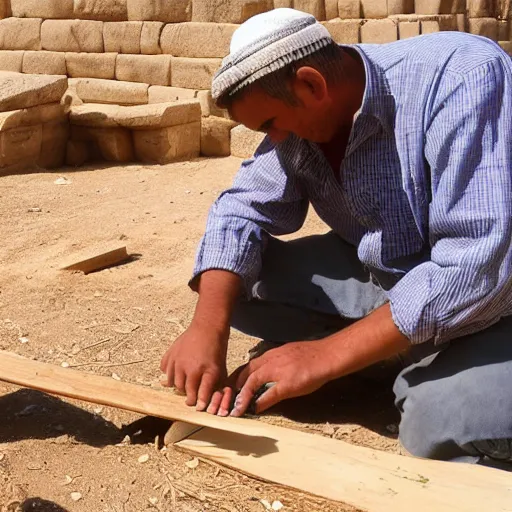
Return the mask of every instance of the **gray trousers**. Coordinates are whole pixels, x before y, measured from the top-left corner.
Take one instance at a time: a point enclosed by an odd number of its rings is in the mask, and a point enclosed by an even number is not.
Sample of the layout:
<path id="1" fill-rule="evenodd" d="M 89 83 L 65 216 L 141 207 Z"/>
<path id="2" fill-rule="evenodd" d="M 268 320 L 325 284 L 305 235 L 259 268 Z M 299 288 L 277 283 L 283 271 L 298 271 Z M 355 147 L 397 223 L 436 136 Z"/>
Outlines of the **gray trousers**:
<path id="1" fill-rule="evenodd" d="M 401 414 L 399 437 L 402 444 L 413 455 L 426 458 L 472 462 L 512 461 L 512 317 L 507 317 L 489 329 L 436 347 L 430 342 L 412 348 L 403 369 L 394 383 L 395 403 Z M 264 262 L 260 279 L 253 289 L 253 299 L 238 303 L 232 322 L 233 327 L 247 334 L 278 344 L 293 341 L 318 339 L 340 330 L 351 322 L 364 317 L 387 301 L 385 292 L 359 261 L 355 248 L 345 243 L 336 234 L 328 233 L 285 242 L 270 237 L 264 253 Z"/>

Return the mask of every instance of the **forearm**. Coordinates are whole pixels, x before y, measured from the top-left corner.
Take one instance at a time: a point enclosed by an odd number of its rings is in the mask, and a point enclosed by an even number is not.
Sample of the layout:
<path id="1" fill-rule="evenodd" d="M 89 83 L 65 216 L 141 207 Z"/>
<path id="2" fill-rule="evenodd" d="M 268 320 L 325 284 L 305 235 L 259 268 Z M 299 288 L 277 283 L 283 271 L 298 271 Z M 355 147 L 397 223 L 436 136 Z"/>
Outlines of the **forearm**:
<path id="1" fill-rule="evenodd" d="M 409 348 L 410 342 L 399 330 L 393 321 L 389 304 L 385 304 L 363 319 L 356 322 L 347 328 L 322 340 L 326 345 L 326 357 L 330 365 L 330 381 L 355 372 L 405 351 Z"/>

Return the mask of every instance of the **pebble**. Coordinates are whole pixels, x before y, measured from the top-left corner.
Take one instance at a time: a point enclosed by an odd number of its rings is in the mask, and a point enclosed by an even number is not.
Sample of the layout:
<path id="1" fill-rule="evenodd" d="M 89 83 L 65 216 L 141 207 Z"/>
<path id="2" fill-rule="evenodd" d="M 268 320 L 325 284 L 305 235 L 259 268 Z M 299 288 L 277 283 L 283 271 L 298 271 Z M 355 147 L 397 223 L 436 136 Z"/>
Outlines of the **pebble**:
<path id="1" fill-rule="evenodd" d="M 149 501 L 152 505 L 156 505 L 158 502 L 158 498 L 154 497 L 150 497 L 149 500 Z"/>
<path id="2" fill-rule="evenodd" d="M 0 462 L 5 458 L 5 454 L 3 453 L 1 453 L 0 456 Z"/>
<path id="3" fill-rule="evenodd" d="M 282 510 L 284 507 L 284 505 L 279 501 L 274 501 L 272 504 L 272 510 L 277 512 L 278 511 Z"/>
<path id="4" fill-rule="evenodd" d="M 80 500 L 82 498 L 82 494 L 79 492 L 72 492 L 71 495 L 70 494 L 72 500 L 76 502 Z"/>
<path id="5" fill-rule="evenodd" d="M 29 342 L 29 338 L 27 337 L 20 337 L 19 340 L 20 343 L 25 344 Z"/>
<path id="6" fill-rule="evenodd" d="M 265 499 L 261 499 L 260 502 L 265 508 L 267 510 L 272 510 L 272 507 L 270 503 Z"/>
<path id="7" fill-rule="evenodd" d="M 117 374 L 116 373 L 112 373 L 112 378 L 117 381 L 121 381 L 121 377 Z"/>
<path id="8" fill-rule="evenodd" d="M 64 483 L 62 485 L 66 486 L 72 483 L 73 479 L 71 476 L 67 475 L 65 475 L 64 479 Z"/>
<path id="9" fill-rule="evenodd" d="M 42 212 L 41 208 L 33 207 L 35 208 L 29 208 L 28 211 L 30 213 L 40 213 Z"/>
<path id="10" fill-rule="evenodd" d="M 70 364 L 69 366 L 69 363 L 65 362 L 62 362 L 61 365 L 61 367 L 65 368 L 69 368 Z"/>
<path id="11" fill-rule="evenodd" d="M 143 454 L 145 455 L 141 455 L 138 459 L 138 462 L 142 464 L 143 463 L 145 463 L 149 461 L 149 455 L 147 454 Z"/>
<path id="12" fill-rule="evenodd" d="M 72 183 L 72 181 L 65 177 L 59 177 L 58 179 L 54 181 L 54 184 L 59 185 L 68 185 Z"/>

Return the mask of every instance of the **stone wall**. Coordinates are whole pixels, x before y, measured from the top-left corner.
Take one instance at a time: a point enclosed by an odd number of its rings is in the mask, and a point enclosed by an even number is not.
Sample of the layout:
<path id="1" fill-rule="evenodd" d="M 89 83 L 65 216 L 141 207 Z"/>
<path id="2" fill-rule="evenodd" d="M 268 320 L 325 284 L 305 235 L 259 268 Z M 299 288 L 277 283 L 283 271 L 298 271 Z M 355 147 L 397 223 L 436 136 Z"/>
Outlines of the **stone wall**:
<path id="1" fill-rule="evenodd" d="M 210 142 L 203 145 L 205 154 L 227 154 L 226 136 L 232 127 L 223 112 L 215 108 L 208 93 L 212 76 L 229 50 L 230 38 L 239 24 L 256 14 L 279 7 L 293 7 L 315 15 L 329 30 L 338 43 L 383 43 L 443 30 L 462 30 L 488 37 L 499 42 L 507 51 L 512 52 L 510 0 L 0 0 L 0 70 L 24 73 L 66 75 L 72 79 L 75 101 L 103 103 L 138 104 L 196 98 L 200 99 L 203 118 L 215 117 L 204 123 L 203 132 Z M 217 144 L 212 144 L 217 134 L 222 134 L 223 140 Z"/>

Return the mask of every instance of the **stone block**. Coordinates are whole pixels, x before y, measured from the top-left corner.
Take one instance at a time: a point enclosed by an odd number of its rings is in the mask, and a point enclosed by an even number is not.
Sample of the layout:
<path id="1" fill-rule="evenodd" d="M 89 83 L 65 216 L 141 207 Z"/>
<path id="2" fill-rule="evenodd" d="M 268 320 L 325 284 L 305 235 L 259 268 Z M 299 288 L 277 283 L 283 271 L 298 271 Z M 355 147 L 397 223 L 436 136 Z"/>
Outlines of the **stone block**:
<path id="1" fill-rule="evenodd" d="M 387 7 L 388 12 L 388 16 L 394 15 L 405 14 L 411 14 L 415 12 L 415 0 L 388 0 Z"/>
<path id="2" fill-rule="evenodd" d="M 133 21 L 160 21 L 166 23 L 175 23 L 191 21 L 192 11 L 192 0 L 127 0 L 128 20 Z"/>
<path id="3" fill-rule="evenodd" d="M 327 28 L 335 42 L 342 44 L 355 44 L 360 42 L 360 29 L 362 21 L 361 20 L 351 19 L 344 20 L 338 19 L 340 20 L 332 20 L 323 24 Z"/>
<path id="4" fill-rule="evenodd" d="M 121 53 L 128 54 L 139 54 L 141 50 L 140 46 L 143 23 L 142 21 L 132 21 L 128 22 L 105 22 L 103 25 L 103 35 L 105 52 Z"/>
<path id="5" fill-rule="evenodd" d="M 463 32 L 467 31 L 467 19 L 465 14 L 457 14 L 456 16 L 456 20 L 457 30 L 461 32 Z"/>
<path id="6" fill-rule="evenodd" d="M 127 0 L 74 0 L 74 18 L 104 21 L 125 21 L 128 19 L 127 4 Z"/>
<path id="7" fill-rule="evenodd" d="M 502 49 L 511 56 L 512 56 L 512 41 L 500 41 L 499 44 Z"/>
<path id="8" fill-rule="evenodd" d="M 42 19 L 37 19 L 6 18 L 0 21 L 0 49 L 5 50 L 41 50 L 41 31 Z"/>
<path id="9" fill-rule="evenodd" d="M 45 169 L 52 169 L 61 167 L 65 164 L 67 144 L 69 137 L 69 125 L 67 121 L 52 121 L 42 125 L 42 136 L 40 156 L 37 165 Z"/>
<path id="10" fill-rule="evenodd" d="M 511 38 L 512 34 L 510 30 L 510 26 L 511 24 L 509 20 L 503 19 L 505 20 L 498 20 L 498 41 L 509 41 Z"/>
<path id="11" fill-rule="evenodd" d="M 0 169 L 13 168 L 19 170 L 31 167 L 35 167 L 40 156 L 42 139 L 42 125 L 26 126 L 4 131 L 0 133 Z"/>
<path id="12" fill-rule="evenodd" d="M 214 116 L 218 117 L 229 118 L 229 114 L 226 109 L 222 109 L 217 106 L 213 100 L 210 90 L 201 90 L 197 92 L 197 97 L 200 102 L 202 115 L 203 117 Z"/>
<path id="13" fill-rule="evenodd" d="M 211 116 L 202 120 L 201 131 L 201 155 L 211 157 L 229 156 L 231 153 L 231 130 L 238 124 L 232 120 Z"/>
<path id="14" fill-rule="evenodd" d="M 496 41 L 498 40 L 498 20 L 495 18 L 470 18 L 468 21 L 469 33 L 474 34 L 486 37 Z"/>
<path id="15" fill-rule="evenodd" d="M 172 65 L 173 69 L 171 86 L 195 89 L 210 89 L 214 73 L 221 67 L 222 59 L 205 58 L 201 59 L 187 58 L 176 57 L 172 59 Z"/>
<path id="16" fill-rule="evenodd" d="M 326 20 L 330 20 L 335 19 L 339 17 L 338 2 L 338 0 L 325 0 L 325 4 Z"/>
<path id="17" fill-rule="evenodd" d="M 31 126 L 54 122 L 63 122 L 67 120 L 67 116 L 65 111 L 65 107 L 59 103 L 52 103 L 33 107 L 5 112 L 0 112 L 0 132 L 26 126 Z"/>
<path id="18" fill-rule="evenodd" d="M 441 15 L 433 17 L 420 18 L 421 29 L 421 33 L 424 34 L 433 33 L 441 31 L 457 31 L 457 15 Z"/>
<path id="19" fill-rule="evenodd" d="M 41 32 L 41 39 L 42 49 L 51 51 L 101 53 L 104 51 L 103 38 L 103 23 L 99 21 L 83 20 L 46 20 L 42 23 Z"/>
<path id="20" fill-rule="evenodd" d="M 361 9 L 360 0 L 338 0 L 338 6 L 339 16 L 342 20 L 345 19 L 361 19 Z"/>
<path id="21" fill-rule="evenodd" d="M 231 155 L 241 158 L 248 158 L 252 157 L 263 140 L 265 136 L 263 133 L 251 130 L 242 125 L 240 125 L 232 129 L 231 136 Z"/>
<path id="22" fill-rule="evenodd" d="M 161 37 L 161 47 L 163 52 L 178 57 L 215 58 L 222 58 L 229 54 L 230 43 L 234 32 L 239 25 L 220 23 L 204 23 L 190 22 L 192 23 L 172 24 L 165 25 Z"/>
<path id="23" fill-rule="evenodd" d="M 66 148 L 66 165 L 74 167 L 80 166 L 87 162 L 89 158 L 88 144 L 84 141 L 80 141 L 68 140 Z"/>
<path id="24" fill-rule="evenodd" d="M 416 14 L 425 15 L 453 14 L 462 13 L 465 11 L 465 2 L 462 0 L 415 0 L 415 10 Z"/>
<path id="25" fill-rule="evenodd" d="M 21 75 L 3 76 L 0 79 L 0 112 L 22 109 L 50 103 L 59 103 L 67 88 L 67 78 L 47 75 Z"/>
<path id="26" fill-rule="evenodd" d="M 161 85 L 166 86 L 171 85 L 171 67 L 172 57 L 169 55 L 118 55 L 116 63 L 116 80 L 135 82 L 147 83 L 151 85 Z"/>
<path id="27" fill-rule="evenodd" d="M 0 0 L 0 19 L 8 18 L 12 16 L 12 14 L 10 0 Z"/>
<path id="28" fill-rule="evenodd" d="M 372 19 L 386 18 L 388 14 L 387 0 L 361 0 L 361 10 L 363 18 Z"/>
<path id="29" fill-rule="evenodd" d="M 200 122 L 201 118 L 200 106 L 198 100 L 185 100 L 183 101 L 136 106 L 129 106 L 89 104 L 73 108 L 70 113 L 70 122 L 74 125 L 93 127 L 121 127 L 133 130 L 157 129 L 196 122 Z"/>
<path id="30" fill-rule="evenodd" d="M 398 39 L 398 34 L 397 23 L 391 19 L 385 19 L 383 20 L 369 20 L 361 26 L 361 39 L 362 43 L 387 43 L 395 41 Z"/>
<path id="31" fill-rule="evenodd" d="M 194 158 L 200 155 L 201 127 L 201 122 L 195 122 L 187 124 L 175 126 L 156 130 L 141 130 L 133 132 L 133 136 L 136 156 L 138 160 L 144 163 L 163 164 L 169 163 L 176 160 Z"/>
<path id="32" fill-rule="evenodd" d="M 497 14 L 496 4 L 496 0 L 467 0 L 467 12 L 469 18 L 478 18 L 495 17 Z"/>
<path id="33" fill-rule="evenodd" d="M 101 157 L 101 159 L 112 162 L 130 162 L 135 160 L 132 135 L 128 129 L 118 127 L 112 128 L 94 128 L 71 125 L 71 140 L 78 142 L 85 142 L 88 146 L 88 156 L 94 159 Z"/>
<path id="34" fill-rule="evenodd" d="M 418 20 L 413 22 L 400 22 L 398 26 L 399 35 L 399 39 L 405 39 L 421 35 L 420 34 L 420 24 Z"/>
<path id="35" fill-rule="evenodd" d="M 78 95 L 76 90 L 76 86 L 70 82 L 74 79 L 70 79 L 68 82 L 68 88 L 65 93 L 61 101 L 62 105 L 64 105 L 68 112 L 72 106 L 76 106 L 81 105 L 84 103 Z"/>
<path id="36" fill-rule="evenodd" d="M 66 52 L 65 56 L 68 76 L 75 78 L 92 78 L 112 80 L 115 78 L 115 72 L 117 53 L 84 53 Z"/>
<path id="37" fill-rule="evenodd" d="M 294 0 L 294 8 L 296 9 L 313 15 L 317 20 L 322 21 L 326 20 L 326 11 L 325 0 Z"/>
<path id="38" fill-rule="evenodd" d="M 293 0 L 274 0 L 274 7 L 275 9 L 280 8 L 293 8 Z"/>
<path id="39" fill-rule="evenodd" d="M 28 74 L 67 75 L 66 60 L 64 54 L 59 52 L 37 51 L 26 51 L 24 54 L 22 68 L 22 72 Z"/>
<path id="40" fill-rule="evenodd" d="M 90 103 L 124 105 L 136 105 L 147 104 L 148 100 L 148 90 L 149 86 L 147 84 L 117 81 L 112 80 L 94 79 L 83 78 L 69 81 L 71 85 L 75 88 L 78 96 L 84 103 Z"/>
<path id="41" fill-rule="evenodd" d="M 148 55 L 157 55 L 162 53 L 160 42 L 162 32 L 165 25 L 161 22 L 144 21 L 141 34 L 140 47 L 140 53 Z"/>
<path id="42" fill-rule="evenodd" d="M 11 4 L 12 16 L 18 18 L 32 18 L 55 19 L 66 19 L 73 18 L 73 0 L 11 0 Z"/>
<path id="43" fill-rule="evenodd" d="M 253 16 L 265 12 L 272 10 L 274 7 L 272 0 L 193 0 L 192 21 L 203 22 L 226 23 L 242 23 Z M 294 0 L 295 9 L 298 2 Z"/>
<path id="44" fill-rule="evenodd" d="M 189 100 L 196 99 L 198 94 L 198 90 L 174 87 L 158 86 L 150 86 L 148 93 L 148 104 L 161 103 L 165 103 L 183 100 Z"/>
<path id="45" fill-rule="evenodd" d="M 0 71 L 9 71 L 21 73 L 23 60 L 24 51 L 16 51 L 2 50 L 0 53 Z"/>

